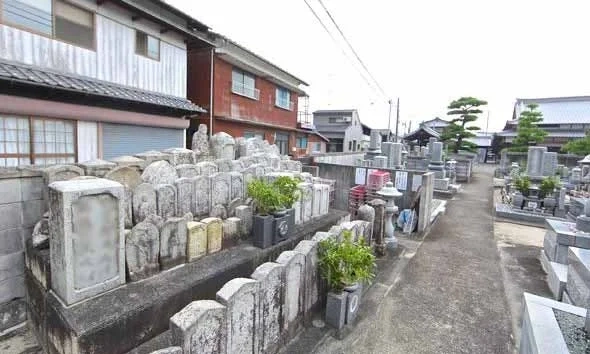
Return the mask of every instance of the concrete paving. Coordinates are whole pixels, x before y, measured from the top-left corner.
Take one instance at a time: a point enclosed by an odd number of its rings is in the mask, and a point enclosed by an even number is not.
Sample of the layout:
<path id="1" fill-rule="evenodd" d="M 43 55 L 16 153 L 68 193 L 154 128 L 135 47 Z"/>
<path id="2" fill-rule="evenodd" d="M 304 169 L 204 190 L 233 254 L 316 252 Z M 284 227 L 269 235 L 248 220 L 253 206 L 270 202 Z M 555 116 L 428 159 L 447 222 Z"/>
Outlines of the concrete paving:
<path id="1" fill-rule="evenodd" d="M 447 214 L 438 221 L 403 271 L 393 283 L 393 287 L 384 296 L 380 303 L 372 303 L 374 314 L 359 321 L 355 329 L 343 341 L 329 337 L 313 349 L 318 353 L 509 353 L 513 351 L 513 342 L 511 338 L 511 316 L 506 300 L 500 259 L 493 232 L 492 199 L 492 167 L 479 166 L 473 179 L 447 206 Z"/>

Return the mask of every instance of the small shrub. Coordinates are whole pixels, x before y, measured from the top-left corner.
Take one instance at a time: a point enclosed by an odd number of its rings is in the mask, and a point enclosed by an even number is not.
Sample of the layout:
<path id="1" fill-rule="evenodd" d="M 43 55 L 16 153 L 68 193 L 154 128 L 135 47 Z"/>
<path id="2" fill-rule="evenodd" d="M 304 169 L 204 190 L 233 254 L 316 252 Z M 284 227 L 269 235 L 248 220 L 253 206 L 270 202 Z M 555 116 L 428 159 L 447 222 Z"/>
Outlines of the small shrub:
<path id="1" fill-rule="evenodd" d="M 545 177 L 542 181 L 539 187 L 540 191 L 540 195 L 542 198 L 550 195 L 555 189 L 556 188 L 558 183 L 556 179 L 551 177 Z"/>
<path id="2" fill-rule="evenodd" d="M 273 181 L 273 187 L 276 188 L 280 195 L 282 207 L 287 208 L 291 208 L 296 201 L 301 197 L 301 192 L 297 185 L 303 181 L 300 179 L 287 176 L 280 176 Z"/>
<path id="3" fill-rule="evenodd" d="M 530 179 L 526 176 L 519 176 L 514 182 L 515 188 L 523 195 L 528 195 L 528 191 L 530 187 Z"/>
<path id="4" fill-rule="evenodd" d="M 276 188 L 272 185 L 264 181 L 258 179 L 254 179 L 247 185 L 247 194 L 254 200 L 258 214 L 266 215 L 280 209 L 282 205 L 282 197 Z"/>

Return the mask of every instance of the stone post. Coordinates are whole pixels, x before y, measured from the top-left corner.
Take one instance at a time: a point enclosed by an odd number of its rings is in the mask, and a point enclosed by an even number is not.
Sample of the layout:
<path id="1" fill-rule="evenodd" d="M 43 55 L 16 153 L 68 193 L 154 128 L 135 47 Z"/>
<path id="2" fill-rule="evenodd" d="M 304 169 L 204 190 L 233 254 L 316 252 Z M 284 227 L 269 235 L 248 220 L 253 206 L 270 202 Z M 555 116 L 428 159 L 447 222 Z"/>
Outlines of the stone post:
<path id="1" fill-rule="evenodd" d="M 543 174 L 543 156 L 547 151 L 547 147 L 534 146 L 528 147 L 527 164 L 527 175 L 530 177 L 541 177 Z"/>
<path id="2" fill-rule="evenodd" d="M 401 169 L 402 167 L 402 156 L 403 144 L 401 143 L 392 143 L 391 149 L 391 153 L 389 156 L 389 167 L 397 169 Z"/>
<path id="3" fill-rule="evenodd" d="M 385 246 L 383 242 L 383 231 L 384 217 L 385 201 L 378 199 L 372 199 L 368 204 L 374 209 L 375 213 L 373 228 L 373 237 L 375 241 L 375 250 L 378 255 L 384 255 L 385 250 Z"/>
<path id="4" fill-rule="evenodd" d="M 443 147 L 443 143 L 439 142 L 432 142 L 432 148 L 430 156 L 431 156 L 430 162 L 427 168 L 435 173 L 435 178 L 441 179 L 445 178 L 445 173 L 444 164 L 442 160 Z"/>
<path id="5" fill-rule="evenodd" d="M 394 202 L 395 198 L 402 196 L 402 194 L 394 187 L 392 182 L 387 182 L 383 188 L 376 193 L 381 196 L 386 200 L 385 215 L 384 225 L 385 229 L 385 236 L 384 241 L 387 247 L 388 248 L 394 250 L 397 246 L 397 240 L 394 235 L 394 228 L 392 219 L 393 215 L 398 209 Z"/>
<path id="6" fill-rule="evenodd" d="M 376 156 L 381 154 L 381 135 L 378 131 L 374 130 L 371 131 L 369 149 L 365 155 L 365 159 L 370 160 L 371 160 Z"/>

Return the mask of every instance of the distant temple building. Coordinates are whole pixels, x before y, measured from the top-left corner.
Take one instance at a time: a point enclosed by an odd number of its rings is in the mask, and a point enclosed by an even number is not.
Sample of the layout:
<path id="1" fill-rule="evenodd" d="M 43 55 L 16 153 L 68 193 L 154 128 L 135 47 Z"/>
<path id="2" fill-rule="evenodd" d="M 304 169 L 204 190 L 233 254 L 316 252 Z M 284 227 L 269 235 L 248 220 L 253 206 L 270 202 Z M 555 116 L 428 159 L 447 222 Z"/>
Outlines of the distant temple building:
<path id="1" fill-rule="evenodd" d="M 503 131 L 496 135 L 502 138 L 502 143 L 510 146 L 517 135 L 517 127 L 521 112 L 527 109 L 527 105 L 533 103 L 538 104 L 538 110 L 543 114 L 543 121 L 538 124 L 538 126 L 548 132 L 545 140 L 538 145 L 547 147 L 549 151 L 553 151 L 558 152 L 564 144 L 570 140 L 582 138 L 585 136 L 585 132 L 590 128 L 590 96 L 578 96 L 574 97 L 539 98 L 529 99 L 517 99 L 514 106 L 512 120 L 507 121 Z"/>

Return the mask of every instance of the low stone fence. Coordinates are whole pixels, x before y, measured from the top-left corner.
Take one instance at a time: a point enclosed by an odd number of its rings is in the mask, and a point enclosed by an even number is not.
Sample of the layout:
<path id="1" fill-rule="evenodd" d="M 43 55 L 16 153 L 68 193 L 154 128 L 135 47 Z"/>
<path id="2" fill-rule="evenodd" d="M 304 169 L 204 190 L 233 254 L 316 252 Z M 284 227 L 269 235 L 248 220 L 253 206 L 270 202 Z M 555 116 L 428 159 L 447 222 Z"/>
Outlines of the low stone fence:
<path id="1" fill-rule="evenodd" d="M 528 152 L 511 152 L 505 150 L 501 152 L 500 169 L 504 174 L 508 174 L 510 172 L 511 164 L 514 162 L 518 163 L 521 168 L 525 168 L 527 164 Z M 557 154 L 558 164 L 563 165 L 566 167 L 571 168 L 578 166 L 578 161 L 585 157 L 571 154 Z"/>
<path id="2" fill-rule="evenodd" d="M 327 291 L 327 286 L 320 276 L 317 251 L 318 244 L 321 240 L 329 238 L 341 239 L 345 228 L 334 227 L 328 232 L 319 232 L 310 240 L 301 241 L 292 251 L 285 251 L 273 262 L 264 263 L 257 267 L 249 278 L 235 278 L 227 282 L 216 294 L 216 300 L 202 300 L 192 302 L 169 320 L 174 345 L 184 353 L 214 353 L 218 354 L 231 353 L 273 353 L 290 340 L 301 330 L 305 322 L 309 323 L 313 311 L 318 309 Z M 370 242 L 372 226 L 370 222 L 356 220 L 349 229 L 355 239 L 362 237 Z"/>
<path id="3" fill-rule="evenodd" d="M 365 157 L 365 152 L 353 152 L 345 153 L 328 153 L 317 155 L 313 155 L 313 163 L 325 163 L 343 165 L 354 166 L 358 165 L 358 160 L 363 160 Z"/>

